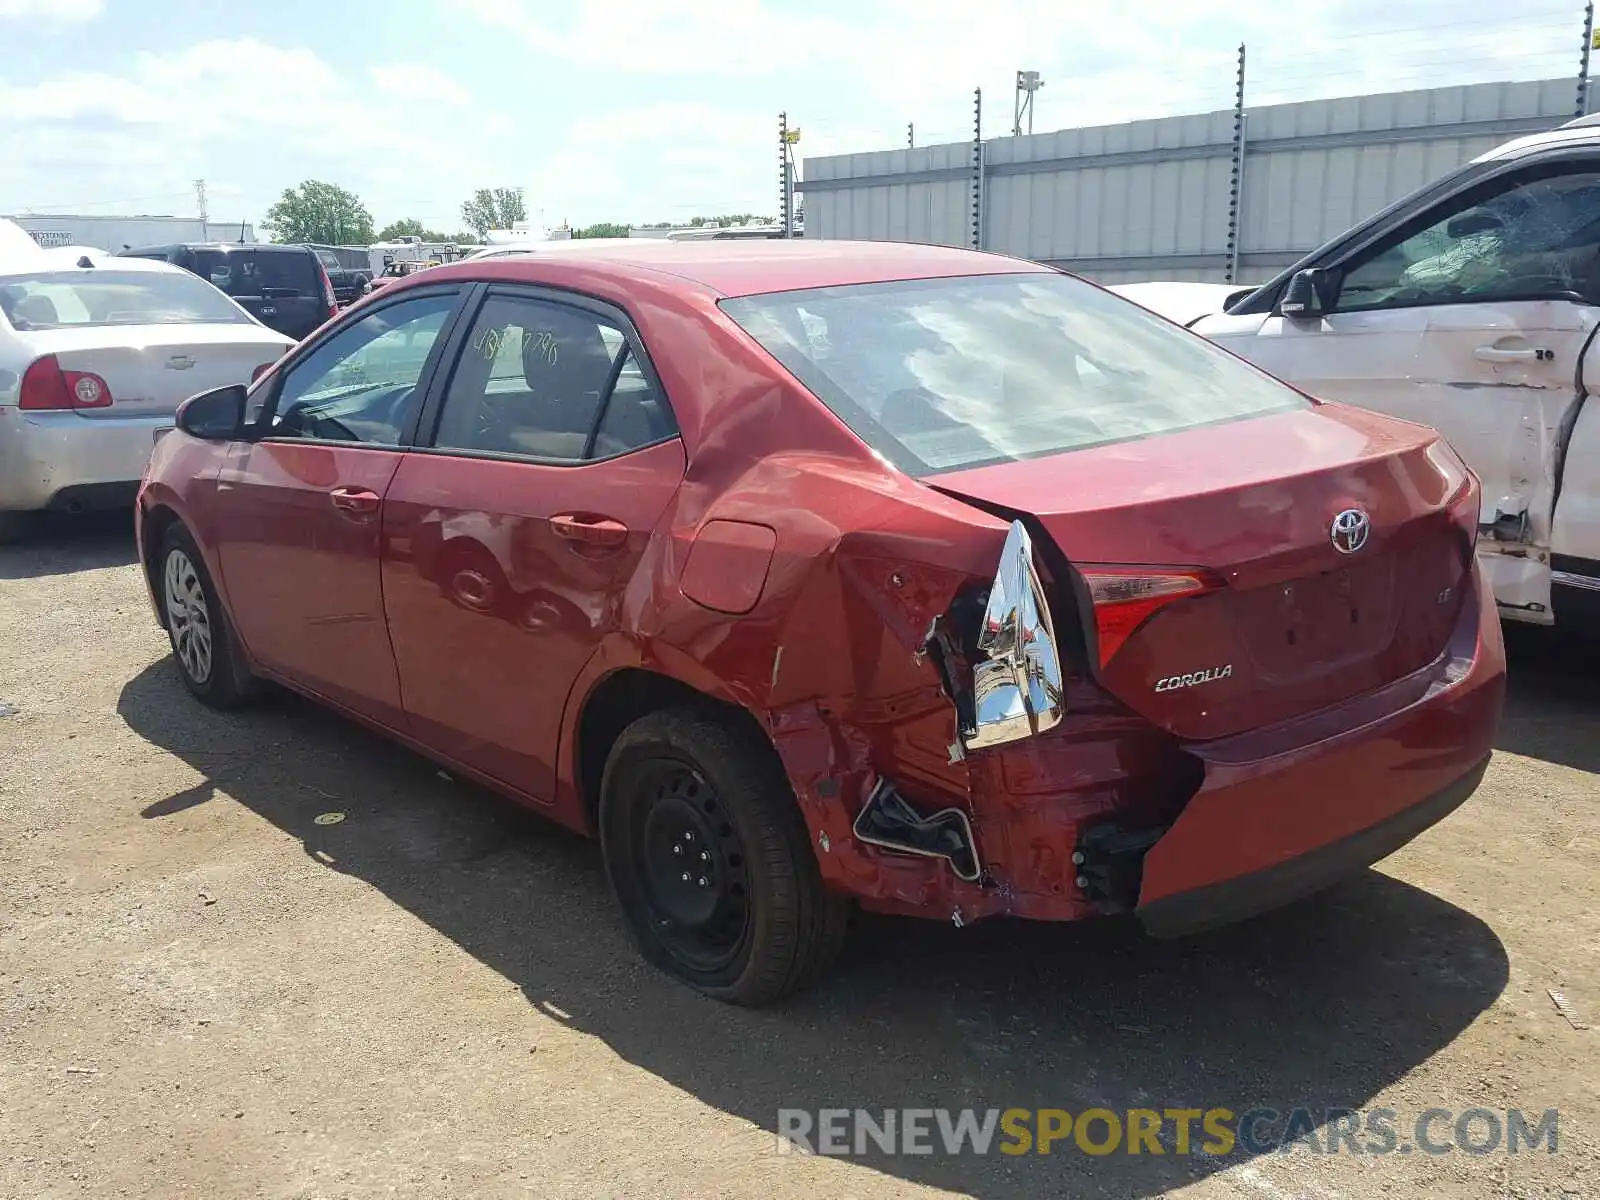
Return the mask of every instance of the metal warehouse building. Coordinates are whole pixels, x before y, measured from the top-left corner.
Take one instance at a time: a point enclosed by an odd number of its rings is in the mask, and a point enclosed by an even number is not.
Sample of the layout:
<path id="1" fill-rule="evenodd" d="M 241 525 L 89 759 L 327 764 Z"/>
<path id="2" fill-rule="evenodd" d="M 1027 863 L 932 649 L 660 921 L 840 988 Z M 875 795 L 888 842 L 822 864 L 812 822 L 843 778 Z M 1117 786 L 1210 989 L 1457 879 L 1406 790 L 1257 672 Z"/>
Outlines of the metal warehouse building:
<path id="1" fill-rule="evenodd" d="M 1223 281 L 1231 268 L 1230 230 L 1237 228 L 1237 281 L 1261 281 L 1353 224 L 1439 175 L 1516 135 L 1552 128 L 1574 116 L 1574 82 L 1566 80 L 1484 84 L 1249 108 L 1239 149 L 1232 110 L 1025 136 L 805 159 L 802 184 L 808 236 L 972 245 L 975 231 L 983 248 L 1068 267 L 1105 283 L 1158 279 Z M 1232 174 L 1237 159 L 1242 167 L 1242 188 L 1234 211 Z"/>
<path id="2" fill-rule="evenodd" d="M 253 227 L 245 222 L 205 221 L 199 218 L 156 215 L 120 216 L 106 215 L 22 214 L 8 217 L 44 246 L 89 246 L 116 252 L 129 247 L 181 242 L 233 242 L 253 243 L 257 240 Z"/>

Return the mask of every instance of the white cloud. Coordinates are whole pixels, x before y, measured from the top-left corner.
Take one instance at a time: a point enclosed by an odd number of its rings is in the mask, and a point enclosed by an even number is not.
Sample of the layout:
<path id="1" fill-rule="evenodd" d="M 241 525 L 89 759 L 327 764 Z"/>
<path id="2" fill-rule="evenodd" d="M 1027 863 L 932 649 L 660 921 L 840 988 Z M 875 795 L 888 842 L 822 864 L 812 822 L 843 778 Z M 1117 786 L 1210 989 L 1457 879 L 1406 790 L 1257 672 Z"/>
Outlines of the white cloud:
<path id="1" fill-rule="evenodd" d="M 455 0 L 456 7 L 489 27 L 519 39 L 530 51 L 607 71 L 698 76 L 765 76 L 779 69 L 793 70 L 813 62 L 819 53 L 827 55 L 853 35 L 850 23 L 802 12 L 775 13 L 756 0 L 730 5 L 693 4 L 677 0 L 609 0 L 605 5 L 551 5 L 538 0 Z M 566 10 L 567 20 L 557 19 L 554 9 Z"/>
<path id="2" fill-rule="evenodd" d="M 57 23 L 73 23 L 91 20 L 99 16 L 104 10 L 104 0 L 0 0 L 0 19 L 40 19 Z"/>
<path id="3" fill-rule="evenodd" d="M 472 101 L 471 93 L 458 82 L 433 65 L 425 63 L 405 63 L 399 64 L 372 66 L 368 73 L 378 91 L 388 96 L 425 102 L 436 102 L 456 106 L 464 106 Z"/>
<path id="4" fill-rule="evenodd" d="M 102 206 L 124 200 L 164 199 L 155 211 L 190 210 L 183 200 L 195 178 L 208 177 L 208 192 L 219 199 L 250 195 L 256 208 L 255 219 L 283 187 L 309 177 L 329 178 L 361 192 L 371 185 L 393 184 L 409 197 L 444 179 L 453 196 L 473 147 L 461 145 L 456 109 L 472 100 L 466 88 L 432 65 L 397 64 L 372 66 L 365 78 L 340 72 L 310 49 L 243 38 L 207 41 L 167 53 L 139 52 L 123 72 L 72 70 L 24 87 L 0 83 L 0 201 L 77 207 L 74 195 L 61 195 L 56 179 L 70 179 L 69 192 L 105 197 Z M 215 164 L 223 157 L 273 175 L 272 183 L 218 177 Z M 472 123 L 478 134 L 493 134 L 498 120 L 491 114 Z M 428 179 L 419 180 L 418 163 L 425 147 Z"/>

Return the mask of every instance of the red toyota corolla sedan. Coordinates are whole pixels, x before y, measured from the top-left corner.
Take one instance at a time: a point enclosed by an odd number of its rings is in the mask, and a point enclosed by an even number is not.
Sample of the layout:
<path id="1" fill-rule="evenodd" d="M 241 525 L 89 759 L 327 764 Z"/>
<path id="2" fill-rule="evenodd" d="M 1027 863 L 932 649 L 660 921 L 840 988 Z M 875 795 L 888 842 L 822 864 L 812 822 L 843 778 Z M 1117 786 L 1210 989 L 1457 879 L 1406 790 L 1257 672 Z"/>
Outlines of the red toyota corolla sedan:
<path id="1" fill-rule="evenodd" d="M 311 336 L 254 384 L 196 395 L 157 446 L 136 514 L 148 584 L 186 685 L 204 703 L 236 705 L 263 679 L 299 690 L 600 841 L 611 885 L 646 957 L 709 995 L 751 1005 L 789 994 L 818 976 L 840 943 L 849 905 L 964 923 L 998 914 L 1059 921 L 1130 911 L 1161 936 L 1228 922 L 1315 890 L 1384 856 L 1461 804 L 1482 778 L 1503 699 L 1504 658 L 1495 607 L 1474 567 L 1480 488 L 1432 430 L 1304 397 L 1196 336 L 1073 276 L 1004 257 L 930 246 L 799 241 L 639 245 L 458 264 L 398 280 Z"/>

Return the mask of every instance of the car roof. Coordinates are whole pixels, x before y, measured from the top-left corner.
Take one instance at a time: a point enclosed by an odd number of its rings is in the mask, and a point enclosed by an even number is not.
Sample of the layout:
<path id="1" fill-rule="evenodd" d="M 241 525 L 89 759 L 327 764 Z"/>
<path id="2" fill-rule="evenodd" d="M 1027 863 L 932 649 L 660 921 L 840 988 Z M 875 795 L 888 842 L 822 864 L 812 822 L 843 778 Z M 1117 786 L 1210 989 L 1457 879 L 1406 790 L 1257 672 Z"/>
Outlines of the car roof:
<path id="1" fill-rule="evenodd" d="M 100 270 L 137 273 L 160 273 L 190 275 L 183 268 L 161 260 L 126 258 L 108 251 L 77 248 L 52 248 L 43 250 L 40 260 L 18 261 L 0 263 L 0 276 L 34 276 L 45 274 L 78 275 L 89 276 Z M 86 256 L 93 265 L 84 268 L 78 264 Z"/>
<path id="2" fill-rule="evenodd" d="M 224 252 L 237 251 L 256 251 L 310 253 L 314 252 L 309 245 L 301 244 L 212 242 L 180 242 L 134 246 L 118 253 L 127 254 L 134 254 L 156 250 L 182 249 L 220 251 Z"/>
<path id="3" fill-rule="evenodd" d="M 1518 157 L 1534 151 L 1566 146 L 1600 145 L 1600 113 L 1572 120 L 1556 128 L 1519 137 L 1495 147 L 1473 160 L 1480 163 Z"/>
<path id="4" fill-rule="evenodd" d="M 548 278 L 551 268 L 570 265 L 591 276 L 600 273 L 619 279 L 646 274 L 657 278 L 666 275 L 727 297 L 793 290 L 927 278 L 1012 273 L 1055 273 L 1054 268 L 1010 257 L 945 246 L 894 242 L 797 239 L 678 241 L 639 239 L 573 253 L 558 249 L 442 265 L 430 271 L 430 281 L 482 276 L 511 281 L 520 277 L 538 281 Z"/>

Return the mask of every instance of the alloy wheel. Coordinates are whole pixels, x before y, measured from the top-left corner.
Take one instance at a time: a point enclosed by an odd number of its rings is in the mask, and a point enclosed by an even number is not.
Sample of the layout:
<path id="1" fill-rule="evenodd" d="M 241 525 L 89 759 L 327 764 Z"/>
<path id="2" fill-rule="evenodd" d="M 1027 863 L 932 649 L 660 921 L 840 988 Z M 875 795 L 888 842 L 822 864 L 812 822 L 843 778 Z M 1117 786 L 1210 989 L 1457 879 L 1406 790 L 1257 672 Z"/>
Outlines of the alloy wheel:
<path id="1" fill-rule="evenodd" d="M 206 594 L 197 570 L 187 553 L 180 549 L 172 549 L 167 556 L 164 579 L 167 619 L 175 650 L 185 672 L 195 685 L 204 685 L 210 678 L 213 667 L 213 632 Z"/>

